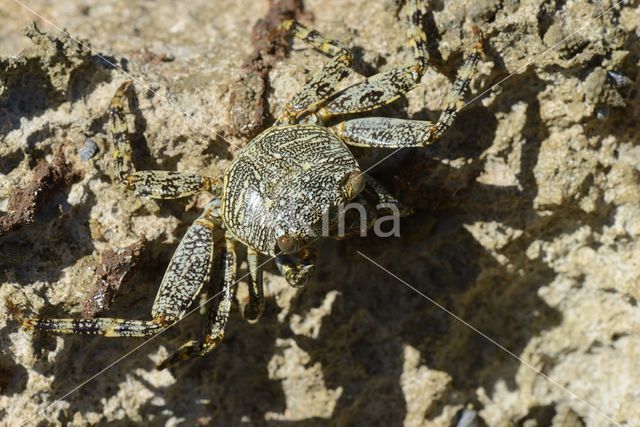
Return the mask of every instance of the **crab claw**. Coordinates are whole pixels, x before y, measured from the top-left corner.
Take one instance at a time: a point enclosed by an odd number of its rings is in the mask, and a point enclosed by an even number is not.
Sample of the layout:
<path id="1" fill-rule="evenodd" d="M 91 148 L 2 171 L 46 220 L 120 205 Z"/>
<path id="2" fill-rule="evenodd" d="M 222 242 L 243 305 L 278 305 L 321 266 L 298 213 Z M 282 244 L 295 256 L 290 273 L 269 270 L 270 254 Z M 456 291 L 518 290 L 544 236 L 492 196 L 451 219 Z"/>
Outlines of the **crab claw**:
<path id="1" fill-rule="evenodd" d="M 305 250 L 301 253 L 294 257 L 286 254 L 281 254 L 276 257 L 276 264 L 281 273 L 285 278 L 289 285 L 293 287 L 300 288 L 305 286 L 313 275 L 315 268 L 314 264 L 315 256 L 311 251 Z"/>

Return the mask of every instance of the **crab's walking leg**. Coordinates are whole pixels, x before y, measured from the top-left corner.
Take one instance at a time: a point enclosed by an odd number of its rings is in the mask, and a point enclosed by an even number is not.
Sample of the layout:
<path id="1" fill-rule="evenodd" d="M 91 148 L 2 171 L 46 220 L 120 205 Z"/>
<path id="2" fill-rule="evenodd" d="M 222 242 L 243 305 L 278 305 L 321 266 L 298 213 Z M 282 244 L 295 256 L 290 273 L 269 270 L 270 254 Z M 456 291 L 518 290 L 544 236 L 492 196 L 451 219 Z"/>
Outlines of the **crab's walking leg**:
<path id="1" fill-rule="evenodd" d="M 394 197 L 380 184 L 371 177 L 365 174 L 366 184 L 364 190 L 353 199 L 347 207 L 339 207 L 337 216 L 338 218 L 336 227 L 329 231 L 329 236 L 334 239 L 341 240 L 359 236 L 363 237 L 367 235 L 367 230 L 375 226 L 377 221 L 391 219 L 395 220 L 412 213 L 411 209 L 404 206 Z M 351 211 L 351 206 L 356 206 L 359 208 Z"/>
<path id="2" fill-rule="evenodd" d="M 346 142 L 351 145 L 367 147 L 397 148 L 402 147 L 418 147 L 425 146 L 441 137 L 449 128 L 453 122 L 461 102 L 473 76 L 482 51 L 481 43 L 477 43 L 467 57 L 463 66 L 460 70 L 447 96 L 444 107 L 437 122 L 433 123 L 426 121 L 408 120 L 374 117 L 348 120 L 333 127 L 332 130 Z"/>
<path id="3" fill-rule="evenodd" d="M 125 81 L 117 90 L 111 102 L 109 110 L 112 129 L 112 135 L 115 147 L 113 154 L 113 163 L 116 177 L 137 195 L 161 199 L 172 199 L 190 196 L 201 191 L 213 191 L 216 195 L 221 184 L 218 180 L 194 174 L 186 174 L 170 171 L 136 171 L 132 161 L 131 136 L 125 116 L 130 112 L 129 98 L 128 94 L 131 89 L 131 81 Z"/>
<path id="4" fill-rule="evenodd" d="M 408 27 L 407 32 L 407 44 L 413 50 L 414 58 L 414 64 L 396 68 L 375 75 L 347 88 L 338 94 L 325 106 L 319 110 L 320 116 L 326 119 L 333 116 L 368 111 L 379 107 L 395 100 L 416 86 L 427 68 L 429 59 L 426 36 L 422 28 L 425 11 L 424 0 L 409 0 L 407 10 Z"/>
<path id="5" fill-rule="evenodd" d="M 233 288 L 236 283 L 237 262 L 235 242 L 232 238 L 226 237 L 226 250 L 224 258 L 224 274 L 223 285 L 218 305 L 213 305 L 209 311 L 209 315 L 205 335 L 202 341 L 191 340 L 184 344 L 174 353 L 158 365 L 158 369 L 163 369 L 182 361 L 198 356 L 202 356 L 211 351 L 222 341 L 230 311 L 234 292 Z"/>
<path id="6" fill-rule="evenodd" d="M 249 300 L 242 310 L 243 315 L 245 319 L 252 322 L 258 320 L 263 313 L 264 309 L 263 269 L 262 266 L 260 253 L 250 248 L 247 248 L 247 259 L 249 271 Z"/>
<path id="7" fill-rule="evenodd" d="M 212 207 L 207 207 L 201 217 L 190 226 L 174 254 L 162 281 L 152 309 L 152 320 L 136 320 L 109 318 L 81 319 L 60 319 L 22 318 L 18 316 L 15 309 L 10 310 L 26 328 L 53 333 L 102 335 L 111 337 L 120 336 L 143 336 L 156 334 L 181 319 L 199 292 L 204 283 L 208 282 L 212 263 L 214 246 L 213 230 L 218 226 L 219 219 L 212 217 Z"/>
<path id="8" fill-rule="evenodd" d="M 131 135 L 129 131 L 126 115 L 130 111 L 129 98 L 129 91 L 132 86 L 132 81 L 128 80 L 123 83 L 117 90 L 112 99 L 109 109 L 109 114 L 111 122 L 111 126 L 112 136 L 115 147 L 113 153 L 113 165 L 116 175 L 122 182 L 126 183 L 128 176 L 135 170 L 132 161 Z"/>
<path id="9" fill-rule="evenodd" d="M 324 101 L 335 89 L 338 83 L 346 77 L 351 71 L 352 57 L 351 52 L 338 41 L 327 38 L 315 30 L 306 28 L 301 24 L 292 20 L 288 20 L 279 25 L 279 30 L 289 31 L 292 35 L 332 58 L 330 62 L 325 65 L 293 98 L 285 107 L 283 113 L 277 120 L 277 124 L 289 124 L 294 123 L 297 117 L 306 111 L 311 110 Z"/>
<path id="10" fill-rule="evenodd" d="M 187 174 L 171 171 L 140 171 L 133 173 L 127 177 L 126 183 L 129 189 L 133 190 L 136 195 L 146 197 L 161 199 L 173 199 L 185 197 L 195 194 L 202 191 L 210 191 L 217 196 L 222 185 L 221 180 L 193 174 Z"/>
<path id="11" fill-rule="evenodd" d="M 377 209 L 383 209 L 387 206 L 394 205 L 398 210 L 400 216 L 407 216 L 413 213 L 412 209 L 401 204 L 402 203 L 377 181 L 372 177 L 365 174 L 366 185 L 363 193 L 373 198 L 378 202 Z"/>
<path id="12" fill-rule="evenodd" d="M 313 274 L 315 268 L 314 264 L 315 258 L 315 254 L 305 248 L 301 254 L 297 254 L 294 256 L 287 254 L 281 254 L 275 257 L 276 264 L 280 272 L 285 278 L 290 286 L 298 288 L 305 286 Z"/>

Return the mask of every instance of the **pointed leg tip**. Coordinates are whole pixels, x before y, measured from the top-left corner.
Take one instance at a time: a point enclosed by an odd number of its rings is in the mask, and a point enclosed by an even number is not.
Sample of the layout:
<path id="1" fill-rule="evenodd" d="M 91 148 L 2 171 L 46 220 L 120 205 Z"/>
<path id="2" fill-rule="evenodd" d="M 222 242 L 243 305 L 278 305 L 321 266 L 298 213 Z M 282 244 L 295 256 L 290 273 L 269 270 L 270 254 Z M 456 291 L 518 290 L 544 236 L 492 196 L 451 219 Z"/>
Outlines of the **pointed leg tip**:
<path id="1" fill-rule="evenodd" d="M 10 297 L 6 297 L 4 303 L 5 301 L 5 306 L 9 315 L 15 320 L 21 324 L 24 329 L 34 329 L 34 321 L 23 316 L 19 307 Z"/>
<path id="2" fill-rule="evenodd" d="M 161 362 L 156 365 L 156 369 L 159 370 L 164 370 L 171 366 L 175 365 L 175 361 L 172 361 L 170 356 L 169 358 L 165 359 Z"/>
<path id="3" fill-rule="evenodd" d="M 484 52 L 484 46 L 485 38 L 484 34 L 480 28 L 475 25 L 471 27 L 471 32 L 474 36 L 476 38 L 476 42 L 474 46 L 474 49 L 480 51 L 480 52 Z"/>
<path id="4" fill-rule="evenodd" d="M 125 92 L 126 92 L 133 83 L 133 80 L 131 79 L 127 79 L 121 84 L 118 90 L 118 91 Z"/>
<path id="5" fill-rule="evenodd" d="M 257 323 L 257 322 L 263 314 L 261 310 L 258 310 L 252 307 L 247 303 L 241 308 L 241 312 L 243 317 L 248 323 L 253 324 Z"/>
<path id="6" fill-rule="evenodd" d="M 12 317 L 17 311 L 17 306 L 10 297 L 5 297 L 4 302 L 7 309 L 10 315 L 11 313 Z"/>
<path id="7" fill-rule="evenodd" d="M 175 365 L 182 361 L 184 361 L 193 358 L 193 357 L 202 355 L 202 344 L 198 341 L 193 340 L 188 342 L 184 344 L 176 351 L 157 365 L 157 370 L 162 370 Z"/>
<path id="8" fill-rule="evenodd" d="M 180 355 L 179 351 L 175 352 L 171 355 L 156 365 L 156 369 L 159 370 L 163 370 L 168 368 L 174 366 L 183 359 Z"/>

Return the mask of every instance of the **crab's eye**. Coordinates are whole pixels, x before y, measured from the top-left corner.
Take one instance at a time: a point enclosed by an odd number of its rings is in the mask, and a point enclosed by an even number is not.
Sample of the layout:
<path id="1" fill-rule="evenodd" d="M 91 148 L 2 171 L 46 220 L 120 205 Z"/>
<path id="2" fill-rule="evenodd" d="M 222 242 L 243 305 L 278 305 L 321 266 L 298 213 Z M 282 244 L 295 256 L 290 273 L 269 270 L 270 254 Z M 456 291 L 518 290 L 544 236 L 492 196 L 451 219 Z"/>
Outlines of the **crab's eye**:
<path id="1" fill-rule="evenodd" d="M 350 174 L 347 180 L 346 187 L 347 194 L 348 194 L 350 199 L 356 196 L 364 189 L 365 185 L 365 178 L 363 173 L 357 170 Z"/>
<path id="2" fill-rule="evenodd" d="M 281 251 L 285 253 L 294 253 L 299 250 L 301 245 L 299 240 L 293 236 L 283 235 L 277 238 L 277 244 Z"/>

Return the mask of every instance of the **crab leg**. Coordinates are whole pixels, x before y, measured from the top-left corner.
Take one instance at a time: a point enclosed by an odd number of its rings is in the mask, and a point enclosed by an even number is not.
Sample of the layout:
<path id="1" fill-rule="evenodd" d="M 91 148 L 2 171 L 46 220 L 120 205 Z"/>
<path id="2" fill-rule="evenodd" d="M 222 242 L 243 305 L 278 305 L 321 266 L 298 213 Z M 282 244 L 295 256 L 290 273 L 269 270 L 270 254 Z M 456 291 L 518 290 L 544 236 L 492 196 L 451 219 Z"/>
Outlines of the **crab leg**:
<path id="1" fill-rule="evenodd" d="M 247 259 L 249 270 L 249 301 L 242 311 L 243 315 L 245 319 L 252 322 L 258 320 L 261 316 L 264 310 L 264 306 L 263 271 L 261 260 L 260 253 L 251 248 L 247 248 Z"/>
<path id="2" fill-rule="evenodd" d="M 412 214 L 411 209 L 403 205 L 380 184 L 370 176 L 365 175 L 366 181 L 366 186 L 362 192 L 351 202 L 356 205 L 364 208 L 365 216 L 361 214 L 360 217 L 347 216 L 345 210 L 339 215 L 338 226 L 337 230 L 332 230 L 330 237 L 338 240 L 351 238 L 359 235 L 362 236 L 366 235 L 366 230 L 375 226 L 377 219 L 398 218 Z"/>
<path id="3" fill-rule="evenodd" d="M 185 174 L 173 171 L 140 171 L 131 173 L 127 178 L 127 186 L 138 196 L 160 199 L 172 199 L 186 197 L 202 191 L 211 191 L 218 196 L 221 184 L 218 180 L 194 174 Z"/>
<path id="4" fill-rule="evenodd" d="M 135 169 L 132 162 L 131 136 L 126 119 L 126 114 L 130 111 L 128 94 L 133 81 L 127 80 L 117 90 L 112 99 L 109 109 L 109 115 L 111 120 L 112 136 L 115 147 L 113 154 L 113 166 L 117 177 L 123 182 L 127 183 L 127 178 Z"/>
<path id="5" fill-rule="evenodd" d="M 111 318 L 73 319 L 21 318 L 12 303 L 8 302 L 10 311 L 22 324 L 25 328 L 53 333 L 102 335 L 110 337 L 123 336 L 140 336 L 153 335 L 170 326 L 182 318 L 204 284 L 209 281 L 214 249 L 213 230 L 218 227 L 219 219 L 212 217 L 212 208 L 208 207 L 202 215 L 190 226 L 174 254 L 162 281 L 152 309 L 152 320 L 136 320 Z"/>
<path id="6" fill-rule="evenodd" d="M 395 205 L 400 213 L 401 216 L 406 216 L 412 214 L 413 212 L 411 208 L 404 206 L 391 193 L 372 177 L 365 174 L 366 184 L 364 191 L 365 194 L 374 197 L 378 204 L 378 206 Z"/>
<path id="7" fill-rule="evenodd" d="M 444 107 L 437 122 L 435 123 L 424 121 L 374 117 L 348 120 L 330 128 L 347 143 L 355 146 L 388 148 L 411 147 L 418 147 L 425 146 L 441 137 L 449 128 L 453 122 L 458 110 L 458 105 L 462 100 L 473 76 L 482 51 L 481 43 L 478 42 L 468 56 L 447 96 Z"/>
<path id="8" fill-rule="evenodd" d="M 131 134 L 128 127 L 126 116 L 130 110 L 128 93 L 131 87 L 132 81 L 125 81 L 117 90 L 111 102 L 109 110 L 112 128 L 112 136 L 115 147 L 113 154 L 114 161 L 113 165 L 117 178 L 137 195 L 160 199 L 175 199 L 189 196 L 201 191 L 213 191 L 217 193 L 221 184 L 218 180 L 194 174 L 183 174 L 178 172 L 153 170 L 149 171 L 136 171 L 132 161 Z"/>
<path id="9" fill-rule="evenodd" d="M 191 340 L 182 345 L 178 350 L 158 365 L 158 369 L 164 369 L 181 361 L 204 355 L 215 349 L 222 340 L 229 315 L 234 294 L 233 289 L 236 283 L 237 260 L 236 253 L 235 241 L 228 237 L 226 239 L 226 250 L 224 258 L 224 273 L 223 286 L 220 301 L 217 305 L 213 305 L 209 312 L 208 324 L 206 328 L 206 332 L 202 341 Z"/>
<path id="10" fill-rule="evenodd" d="M 325 119 L 337 115 L 363 112 L 378 108 L 397 99 L 402 95 L 415 87 L 420 81 L 428 66 L 429 57 L 427 49 L 427 41 L 426 36 L 422 28 L 425 11 L 424 0 L 409 0 L 407 12 L 408 27 L 407 32 L 407 45 L 413 50 L 414 58 L 414 64 L 389 70 L 375 75 L 359 83 L 352 85 L 339 93 L 324 107 L 319 110 L 319 114 Z"/>
<path id="11" fill-rule="evenodd" d="M 275 257 L 276 264 L 280 272 L 285 278 L 290 286 L 298 288 L 305 286 L 313 274 L 315 268 L 314 263 L 315 259 L 315 255 L 306 248 L 302 254 L 294 257 L 294 256 L 287 254 L 281 254 Z"/>
<path id="12" fill-rule="evenodd" d="M 327 38 L 315 30 L 306 28 L 301 24 L 292 20 L 287 20 L 280 24 L 279 29 L 291 32 L 293 36 L 299 39 L 325 54 L 331 56 L 332 60 L 323 67 L 293 98 L 285 107 L 283 113 L 277 120 L 277 124 L 292 124 L 298 116 L 305 112 L 313 109 L 324 101 L 335 89 L 338 83 L 346 77 L 351 72 L 352 57 L 351 53 L 341 42 Z"/>

